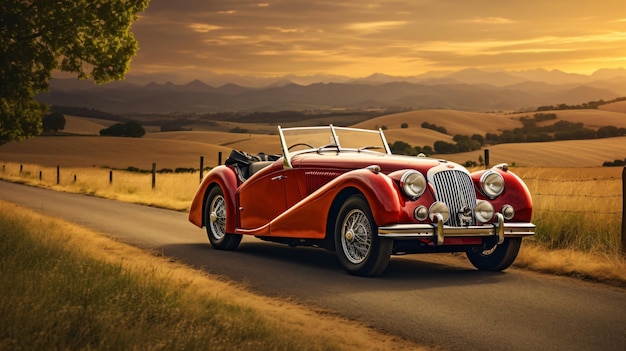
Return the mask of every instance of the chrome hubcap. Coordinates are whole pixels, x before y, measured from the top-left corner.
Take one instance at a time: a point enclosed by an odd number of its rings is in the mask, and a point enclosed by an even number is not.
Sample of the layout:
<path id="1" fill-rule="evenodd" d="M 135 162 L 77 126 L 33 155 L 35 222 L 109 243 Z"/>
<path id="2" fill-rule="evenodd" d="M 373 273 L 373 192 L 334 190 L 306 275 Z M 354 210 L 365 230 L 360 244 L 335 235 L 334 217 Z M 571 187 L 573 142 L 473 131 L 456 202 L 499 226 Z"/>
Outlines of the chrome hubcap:
<path id="1" fill-rule="evenodd" d="M 352 230 L 348 230 L 345 235 L 345 239 L 350 242 L 354 240 L 354 232 L 353 234 Z"/>

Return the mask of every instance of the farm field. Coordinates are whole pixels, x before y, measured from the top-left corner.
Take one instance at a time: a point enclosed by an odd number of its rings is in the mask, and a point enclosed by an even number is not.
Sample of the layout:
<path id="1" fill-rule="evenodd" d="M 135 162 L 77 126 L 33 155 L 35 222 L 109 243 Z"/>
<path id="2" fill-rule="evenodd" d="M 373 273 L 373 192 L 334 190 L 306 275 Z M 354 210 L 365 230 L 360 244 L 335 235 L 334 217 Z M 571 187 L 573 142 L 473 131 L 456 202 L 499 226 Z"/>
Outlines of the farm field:
<path id="1" fill-rule="evenodd" d="M 233 148 L 251 153 L 263 152 L 270 154 L 280 153 L 275 125 L 248 124 L 237 124 L 241 129 L 269 131 L 268 134 L 240 133 L 206 130 L 199 130 L 176 132 L 148 132 L 145 137 L 138 139 L 94 136 L 99 130 L 115 122 L 72 116 L 67 116 L 66 121 L 66 130 L 85 136 L 40 137 L 0 146 L 0 161 L 38 164 L 46 166 L 99 167 L 151 169 L 152 163 L 157 163 L 157 168 L 199 168 L 199 157 L 204 155 L 206 167 L 217 165 L 219 152 L 226 158 Z M 451 142 L 454 134 L 470 135 L 474 134 L 499 133 L 503 130 L 521 127 L 520 117 L 533 114 L 502 115 L 446 110 L 425 110 L 400 113 L 378 117 L 351 126 L 364 128 L 386 127 L 385 133 L 389 142 L 404 141 L 413 146 L 433 145 L 436 140 Z M 626 137 L 604 139 L 514 144 L 489 145 L 491 165 L 503 162 L 526 167 L 599 167 L 604 161 L 623 160 L 626 156 Z M 626 106 L 623 102 L 604 106 L 604 110 L 574 110 L 554 111 L 560 120 L 583 123 L 590 128 L 610 125 L 626 129 Z M 461 163 L 477 160 L 485 151 L 480 150 L 466 153 L 435 156 Z M 420 127 L 423 121 L 446 128 L 448 135 Z M 408 124 L 406 128 L 400 127 L 404 123 Z"/>

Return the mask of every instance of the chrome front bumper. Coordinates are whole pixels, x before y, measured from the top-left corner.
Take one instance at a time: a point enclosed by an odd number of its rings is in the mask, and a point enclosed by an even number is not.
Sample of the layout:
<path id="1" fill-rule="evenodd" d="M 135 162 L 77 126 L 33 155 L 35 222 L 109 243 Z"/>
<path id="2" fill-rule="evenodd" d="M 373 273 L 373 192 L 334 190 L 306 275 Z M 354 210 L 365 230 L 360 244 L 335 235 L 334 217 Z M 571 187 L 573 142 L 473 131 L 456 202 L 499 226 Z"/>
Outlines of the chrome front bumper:
<path id="1" fill-rule="evenodd" d="M 481 237 L 496 236 L 498 239 L 498 244 L 502 243 L 506 236 L 516 237 L 534 235 L 536 226 L 531 223 L 519 223 L 509 222 L 505 223 L 502 214 L 496 213 L 496 223 L 479 226 L 453 227 L 444 225 L 442 216 L 437 213 L 437 223 L 429 224 L 400 224 L 378 227 L 378 236 L 395 239 L 409 239 L 432 238 L 437 245 L 443 245 L 445 237 Z"/>

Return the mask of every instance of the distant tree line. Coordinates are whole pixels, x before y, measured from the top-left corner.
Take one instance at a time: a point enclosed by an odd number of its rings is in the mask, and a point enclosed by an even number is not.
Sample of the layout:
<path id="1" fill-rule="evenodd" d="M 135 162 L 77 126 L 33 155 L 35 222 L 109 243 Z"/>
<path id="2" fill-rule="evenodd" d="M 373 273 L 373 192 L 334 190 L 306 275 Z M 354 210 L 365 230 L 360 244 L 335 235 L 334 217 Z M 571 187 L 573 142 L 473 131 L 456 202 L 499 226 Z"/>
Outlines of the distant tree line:
<path id="1" fill-rule="evenodd" d="M 626 135 L 626 128 L 620 128 L 613 126 L 604 126 L 595 130 L 584 127 L 583 123 L 576 123 L 562 120 L 546 126 L 539 126 L 537 123 L 557 119 L 557 115 L 553 113 L 536 113 L 531 117 L 526 116 L 519 118 L 524 126 L 510 130 L 505 130 L 500 134 L 488 133 L 484 136 L 476 134 L 470 136 L 458 134 L 453 137 L 454 143 L 439 140 L 434 143 L 433 147 L 427 146 L 413 146 L 403 141 L 397 141 L 390 145 L 391 152 L 396 154 L 415 155 L 422 153 L 426 155 L 439 154 L 451 154 L 479 150 L 484 146 L 488 144 L 492 145 L 496 144 L 511 143 L 540 142 L 567 140 L 577 140 L 605 138 L 622 136 Z M 442 133 L 447 133 L 446 129 L 424 121 L 422 128 L 432 129 Z"/>
<path id="2" fill-rule="evenodd" d="M 609 104 L 617 102 L 626 101 L 626 97 L 620 97 L 615 99 L 607 101 L 601 100 L 596 101 L 592 101 L 576 105 L 569 105 L 565 104 L 553 105 L 541 106 L 537 108 L 536 112 L 543 111 L 560 110 L 583 109 L 596 109 L 602 105 Z"/>
<path id="3" fill-rule="evenodd" d="M 430 124 L 429 122 L 423 122 L 421 125 L 422 128 L 429 129 L 436 131 L 443 134 L 447 134 L 447 132 L 446 128 L 438 126 L 434 124 Z"/>
<path id="4" fill-rule="evenodd" d="M 620 160 L 608 161 L 604 162 L 602 166 L 605 167 L 625 166 L 626 166 L 626 157 L 624 160 Z"/>
<path id="5" fill-rule="evenodd" d="M 403 141 L 397 141 L 389 145 L 390 149 L 393 154 L 398 154 L 414 156 L 418 155 L 422 153 L 427 156 L 434 154 L 435 152 L 431 146 L 422 146 L 424 147 L 416 146 L 414 147 L 407 143 Z"/>
<path id="6" fill-rule="evenodd" d="M 614 137 L 626 135 L 626 128 L 620 128 L 613 126 L 604 126 L 596 130 L 585 128 L 583 123 L 576 123 L 562 120 L 546 126 L 538 126 L 538 122 L 540 122 L 557 118 L 557 115 L 553 113 L 537 113 L 532 117 L 520 117 L 523 127 L 510 130 L 504 130 L 501 134 L 487 133 L 485 137 L 486 143 L 491 144 L 513 143 L 536 142 L 544 142 L 566 140 L 578 140 L 602 138 Z"/>

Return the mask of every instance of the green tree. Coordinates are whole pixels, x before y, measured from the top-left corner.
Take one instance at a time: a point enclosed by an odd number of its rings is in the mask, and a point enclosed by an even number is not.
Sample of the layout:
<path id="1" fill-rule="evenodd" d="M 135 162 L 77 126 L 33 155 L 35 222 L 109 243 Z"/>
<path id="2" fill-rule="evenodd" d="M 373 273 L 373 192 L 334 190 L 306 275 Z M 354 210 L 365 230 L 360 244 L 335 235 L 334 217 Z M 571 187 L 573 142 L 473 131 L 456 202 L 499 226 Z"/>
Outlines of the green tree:
<path id="1" fill-rule="evenodd" d="M 458 145 L 439 140 L 434 143 L 434 149 L 436 153 L 441 154 L 446 154 L 457 153 L 458 151 Z"/>
<path id="2" fill-rule="evenodd" d="M 0 145 L 40 134 L 45 109 L 33 99 L 35 95 L 46 90 L 53 70 L 58 70 L 77 74 L 78 78 L 92 78 L 97 84 L 123 78 L 137 49 L 137 43 L 130 29 L 131 23 L 137 19 L 137 13 L 143 11 L 151 0 L 78 0 L 66 1 L 0 0 Z"/>
<path id="3" fill-rule="evenodd" d="M 144 136 L 145 134 L 145 130 L 141 124 L 139 122 L 135 121 L 129 121 L 124 124 L 125 130 L 125 136 L 130 137 L 138 138 Z"/>
<path id="4" fill-rule="evenodd" d="M 101 136 L 109 136 L 132 137 L 138 138 L 145 135 L 145 130 L 141 124 L 135 121 L 130 121 L 123 123 L 118 123 L 114 124 L 107 128 L 103 129 L 99 132 Z"/>
<path id="5" fill-rule="evenodd" d="M 401 141 L 397 141 L 390 145 L 390 149 L 394 155 L 395 154 L 410 155 L 412 156 L 417 155 L 417 151 L 409 144 L 405 142 Z"/>
<path id="6" fill-rule="evenodd" d="M 66 122 L 64 115 L 58 112 L 53 112 L 44 116 L 43 123 L 43 131 L 52 131 L 57 132 L 64 129 Z"/>

